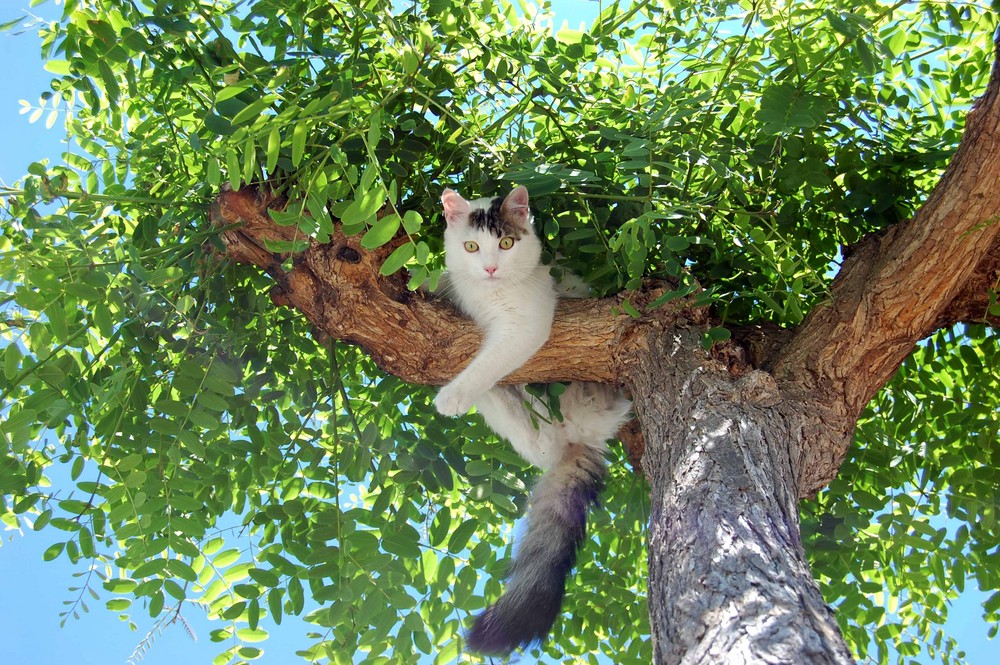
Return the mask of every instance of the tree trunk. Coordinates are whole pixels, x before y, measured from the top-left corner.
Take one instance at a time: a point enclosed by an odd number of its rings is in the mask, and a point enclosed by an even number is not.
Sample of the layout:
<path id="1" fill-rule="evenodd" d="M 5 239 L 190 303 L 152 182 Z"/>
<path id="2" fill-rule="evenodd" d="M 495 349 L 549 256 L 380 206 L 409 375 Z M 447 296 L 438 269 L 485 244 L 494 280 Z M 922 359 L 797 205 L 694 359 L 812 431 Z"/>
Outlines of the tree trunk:
<path id="1" fill-rule="evenodd" d="M 651 485 L 652 508 L 648 548 L 651 628 L 655 663 L 853 663 L 830 608 L 826 605 L 809 570 L 801 543 L 797 511 L 801 434 L 825 425 L 814 415 L 804 416 L 801 402 L 783 401 L 773 377 L 757 370 L 736 378 L 700 351 L 699 334 L 693 330 L 650 338 L 649 353 L 631 368 L 630 383 L 646 441 L 643 466 Z"/>

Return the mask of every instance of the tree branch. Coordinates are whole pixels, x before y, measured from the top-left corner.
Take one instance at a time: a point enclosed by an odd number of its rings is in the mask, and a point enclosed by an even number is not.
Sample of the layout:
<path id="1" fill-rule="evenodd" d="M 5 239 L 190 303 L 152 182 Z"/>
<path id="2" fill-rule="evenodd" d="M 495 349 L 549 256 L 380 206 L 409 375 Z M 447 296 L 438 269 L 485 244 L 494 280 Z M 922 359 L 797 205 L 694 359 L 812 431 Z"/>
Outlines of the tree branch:
<path id="1" fill-rule="evenodd" d="M 986 91 L 970 111 L 961 144 L 936 188 L 913 218 L 866 238 L 849 254 L 831 287 L 831 298 L 813 309 L 791 339 L 766 363 L 784 388 L 830 407 L 847 435 L 838 450 L 805 450 L 805 467 L 814 467 L 825 458 L 829 481 L 847 449 L 856 418 L 875 393 L 890 379 L 917 342 L 940 328 L 963 322 L 997 323 L 997 317 L 986 314 L 991 295 L 1000 276 L 1000 60 L 998 56 Z M 995 43 L 1000 57 L 1000 36 Z"/>
<path id="2" fill-rule="evenodd" d="M 436 385 L 445 384 L 469 362 L 482 344 L 478 328 L 449 304 L 407 291 L 403 272 L 386 277 L 378 273 L 383 260 L 404 238 L 399 238 L 377 251 L 362 249 L 359 236 L 345 237 L 337 226 L 330 243 L 322 245 L 311 242 L 308 248 L 292 257 L 292 270 L 285 270 L 287 257 L 266 249 L 268 241 L 295 239 L 295 227 L 279 227 L 268 217 L 268 209 L 284 207 L 284 202 L 260 187 L 223 192 L 218 197 L 210 211 L 214 223 L 226 227 L 221 236 L 231 259 L 256 265 L 272 275 L 277 283 L 271 298 L 278 304 L 296 307 L 323 333 L 365 348 L 380 368 L 409 382 Z M 511 383 L 568 381 L 589 381 L 621 385 L 623 367 L 636 355 L 631 351 L 646 338 L 642 332 L 651 326 L 702 325 L 709 319 L 706 308 L 693 308 L 689 299 L 680 298 L 637 319 L 620 313 L 621 295 L 607 298 L 560 301 L 549 341 L 531 360 L 504 380 Z M 630 295 L 630 302 L 641 311 L 668 288 L 660 283 Z"/>

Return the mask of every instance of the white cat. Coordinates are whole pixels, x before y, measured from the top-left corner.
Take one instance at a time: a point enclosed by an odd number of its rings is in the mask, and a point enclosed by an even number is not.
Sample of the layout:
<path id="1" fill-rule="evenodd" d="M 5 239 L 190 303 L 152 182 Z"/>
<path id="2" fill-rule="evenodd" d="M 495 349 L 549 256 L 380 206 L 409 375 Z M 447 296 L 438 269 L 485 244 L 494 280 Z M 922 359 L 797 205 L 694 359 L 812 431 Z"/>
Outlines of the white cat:
<path id="1" fill-rule="evenodd" d="M 608 385 L 588 383 L 570 383 L 560 398 L 561 418 L 548 418 L 548 407 L 519 386 L 499 386 L 495 383 L 527 361 L 547 341 L 555 309 L 556 293 L 548 268 L 540 263 L 541 245 L 533 229 L 526 188 L 517 186 L 506 198 L 467 200 L 448 188 L 441 197 L 447 222 L 445 234 L 446 266 L 445 293 L 484 330 L 484 344 L 470 364 L 439 392 L 434 404 L 445 415 L 464 414 L 474 403 L 490 427 L 509 441 L 523 458 L 546 471 L 532 491 L 527 527 L 509 572 L 509 583 L 502 597 L 478 617 L 467 638 L 471 648 L 482 653 L 503 654 L 545 637 L 558 617 L 566 581 L 584 537 L 587 509 L 596 501 L 606 474 L 606 441 L 613 437 L 630 410 L 631 403 Z M 532 418 L 532 411 L 543 416 Z"/>
<path id="2" fill-rule="evenodd" d="M 466 413 L 477 399 L 505 376 L 525 363 L 545 342 L 549 336 L 556 300 L 548 268 L 540 263 L 541 245 L 534 231 L 528 205 L 528 191 L 523 187 L 517 187 L 504 199 L 483 199 L 467 201 L 454 191 L 446 188 L 442 197 L 447 225 L 444 237 L 446 265 L 444 288 L 449 296 L 486 333 L 482 347 L 471 363 L 439 392 L 434 404 L 442 415 L 460 415 Z"/>

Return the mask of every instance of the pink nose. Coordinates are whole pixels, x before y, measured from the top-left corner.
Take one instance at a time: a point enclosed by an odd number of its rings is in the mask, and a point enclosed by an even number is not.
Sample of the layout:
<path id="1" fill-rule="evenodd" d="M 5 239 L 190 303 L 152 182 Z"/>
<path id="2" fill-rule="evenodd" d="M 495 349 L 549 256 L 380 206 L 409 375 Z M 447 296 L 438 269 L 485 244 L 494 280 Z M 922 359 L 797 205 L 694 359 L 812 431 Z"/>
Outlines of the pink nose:
<path id="1" fill-rule="evenodd" d="M 497 270 L 499 266 L 485 266 L 484 269 L 489 275 L 491 278 Z"/>

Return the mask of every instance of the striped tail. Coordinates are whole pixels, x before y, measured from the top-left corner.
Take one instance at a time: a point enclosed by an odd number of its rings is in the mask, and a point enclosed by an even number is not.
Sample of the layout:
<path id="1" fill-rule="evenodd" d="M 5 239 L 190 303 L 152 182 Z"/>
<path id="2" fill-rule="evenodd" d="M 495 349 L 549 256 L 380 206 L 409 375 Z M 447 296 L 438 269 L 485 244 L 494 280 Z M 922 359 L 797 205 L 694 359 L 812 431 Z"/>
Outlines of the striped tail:
<path id="1" fill-rule="evenodd" d="M 527 527 L 508 574 L 508 586 L 498 601 L 477 617 L 467 639 L 470 649 L 483 654 L 505 655 L 518 648 L 543 639 L 548 634 L 560 613 L 566 582 L 586 533 L 586 517 L 590 505 L 596 503 L 604 484 L 606 466 L 603 451 L 580 444 L 568 444 L 560 462 L 545 472 L 532 492 L 530 508 L 527 515 Z"/>

